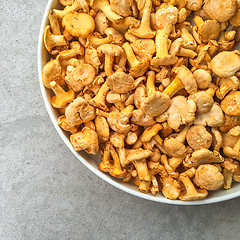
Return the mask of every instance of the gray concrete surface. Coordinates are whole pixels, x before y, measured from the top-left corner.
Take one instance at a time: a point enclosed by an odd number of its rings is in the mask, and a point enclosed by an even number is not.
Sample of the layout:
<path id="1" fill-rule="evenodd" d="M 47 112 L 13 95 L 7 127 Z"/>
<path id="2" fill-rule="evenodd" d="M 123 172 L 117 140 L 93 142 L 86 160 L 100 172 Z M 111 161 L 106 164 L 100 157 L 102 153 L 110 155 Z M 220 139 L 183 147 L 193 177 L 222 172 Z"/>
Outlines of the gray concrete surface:
<path id="1" fill-rule="evenodd" d="M 240 233 L 239 223 L 240 219 L 240 198 L 233 200 L 213 205 L 189 207 L 164 205 L 140 199 L 123 192 L 106 183 L 93 174 L 80 163 L 71 153 L 60 138 L 54 128 L 45 109 L 39 89 L 37 71 L 37 44 L 40 22 L 47 0 L 36 1 L 14 0 L 0 0 L 0 41 L 1 45 L 0 52 L 0 141 L 0 240 L 61 240 L 132 239 L 153 239 L 174 240 L 227 239 L 232 240 L 239 239 Z"/>

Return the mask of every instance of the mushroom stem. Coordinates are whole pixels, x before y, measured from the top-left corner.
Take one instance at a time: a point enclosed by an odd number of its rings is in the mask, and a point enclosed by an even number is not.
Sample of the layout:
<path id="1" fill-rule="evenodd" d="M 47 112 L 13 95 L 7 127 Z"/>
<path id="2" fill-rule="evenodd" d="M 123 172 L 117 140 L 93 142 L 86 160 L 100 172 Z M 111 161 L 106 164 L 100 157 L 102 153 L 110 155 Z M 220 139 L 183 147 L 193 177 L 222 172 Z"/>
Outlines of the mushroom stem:
<path id="1" fill-rule="evenodd" d="M 215 94 L 215 90 L 212 88 L 210 88 L 206 90 L 206 94 L 207 92 L 212 98 Z"/>
<path id="2" fill-rule="evenodd" d="M 107 76 L 110 76 L 114 73 L 112 69 L 114 58 L 114 56 L 108 55 L 106 53 L 105 58 L 104 69 L 106 73 Z"/>
<path id="3" fill-rule="evenodd" d="M 152 138 L 161 146 L 162 146 L 163 142 L 162 138 L 157 134 Z"/>
<path id="4" fill-rule="evenodd" d="M 193 20 L 196 25 L 198 28 L 199 29 L 203 26 L 204 22 L 204 21 L 201 17 L 196 15 Z"/>
<path id="5" fill-rule="evenodd" d="M 106 106 L 105 101 L 106 96 L 107 92 L 111 89 L 106 85 L 108 84 L 104 83 L 99 90 L 97 94 L 94 98 L 89 101 L 90 104 L 105 111 L 108 111 L 108 107 Z"/>
<path id="6" fill-rule="evenodd" d="M 171 82 L 171 83 L 163 92 L 163 93 L 168 95 L 171 98 L 180 90 L 184 88 L 184 85 L 181 80 L 177 77 Z"/>
<path id="7" fill-rule="evenodd" d="M 157 30 L 155 42 L 156 42 L 156 57 L 159 58 L 163 57 L 167 55 L 168 55 L 168 36 L 169 36 L 171 32 L 173 27 L 172 24 L 169 24 L 165 26 L 164 29 Z"/>
<path id="8" fill-rule="evenodd" d="M 175 139 L 178 141 L 183 143 L 185 141 L 186 135 L 190 127 L 189 126 L 185 126 L 184 128 L 178 135 Z"/>
<path id="9" fill-rule="evenodd" d="M 131 68 L 135 67 L 136 66 L 140 63 L 137 59 L 134 53 L 132 48 L 128 42 L 127 42 L 123 44 L 122 47 L 125 50 L 126 56 Z"/>
<path id="10" fill-rule="evenodd" d="M 61 35 L 60 25 L 59 24 L 56 13 L 53 11 L 51 11 L 48 16 L 52 32 L 55 35 Z"/>
<path id="11" fill-rule="evenodd" d="M 121 112 L 123 114 L 125 114 L 128 119 L 131 117 L 134 109 L 134 106 L 132 105 L 128 105 L 128 106 L 124 108 Z"/>
<path id="12" fill-rule="evenodd" d="M 148 73 L 147 84 L 146 82 L 148 96 L 150 96 L 154 94 L 156 92 L 155 87 L 155 72 L 153 71 L 149 71 Z"/>
<path id="13" fill-rule="evenodd" d="M 53 91 L 58 98 L 62 98 L 66 93 L 60 86 L 61 85 L 58 85 L 55 81 L 51 81 L 53 82 L 50 82 L 50 86 Z"/>
<path id="14" fill-rule="evenodd" d="M 143 11 L 142 20 L 139 28 L 137 29 L 131 29 L 130 32 L 138 37 L 143 38 L 153 38 L 155 35 L 155 31 L 152 31 L 150 25 L 150 21 L 152 5 L 152 1 L 150 0 L 146 0 L 145 5 Z"/>
<path id="15" fill-rule="evenodd" d="M 151 181 L 150 174 L 149 176 L 149 171 L 147 165 L 146 159 L 141 159 L 138 161 L 134 161 L 133 163 L 137 171 L 139 179 L 143 181 Z"/>
<path id="16" fill-rule="evenodd" d="M 198 192 L 194 186 L 192 182 L 186 173 L 181 173 L 183 174 L 180 174 L 179 180 L 182 181 L 182 182 L 184 185 L 186 189 L 187 193 L 186 195 L 198 195 Z"/>

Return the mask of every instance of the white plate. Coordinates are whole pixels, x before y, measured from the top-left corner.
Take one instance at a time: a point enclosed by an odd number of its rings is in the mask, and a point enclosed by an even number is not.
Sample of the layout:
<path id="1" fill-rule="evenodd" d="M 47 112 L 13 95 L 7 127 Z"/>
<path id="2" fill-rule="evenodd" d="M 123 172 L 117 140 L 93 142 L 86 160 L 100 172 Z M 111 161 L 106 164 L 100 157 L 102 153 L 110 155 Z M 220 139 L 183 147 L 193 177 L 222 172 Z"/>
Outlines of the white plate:
<path id="1" fill-rule="evenodd" d="M 223 201 L 235 198 L 240 196 L 240 184 L 234 184 L 233 188 L 229 190 L 221 190 L 214 192 L 210 192 L 208 197 L 206 199 L 199 201 L 190 201 L 170 200 L 165 198 L 159 194 L 155 196 L 148 194 L 141 193 L 135 185 L 129 183 L 125 183 L 118 179 L 112 177 L 100 171 L 97 166 L 98 165 L 99 157 L 90 155 L 82 151 L 78 153 L 73 148 L 69 140 L 69 135 L 65 132 L 58 126 L 57 121 L 58 114 L 56 110 L 52 107 L 50 102 L 51 98 L 50 90 L 45 88 L 42 82 L 42 78 L 41 74 L 43 66 L 46 64 L 49 59 L 49 55 L 47 51 L 44 46 L 43 39 L 43 33 L 45 26 L 49 23 L 47 17 L 50 9 L 60 7 L 58 0 L 49 0 L 43 17 L 39 35 L 38 50 L 38 69 L 40 85 L 41 90 L 44 101 L 49 115 L 59 135 L 60 135 L 64 142 L 76 157 L 88 168 L 95 174 L 104 180 L 117 188 L 122 190 L 128 193 L 144 199 L 164 203 L 179 205 L 198 205 L 214 203 Z"/>

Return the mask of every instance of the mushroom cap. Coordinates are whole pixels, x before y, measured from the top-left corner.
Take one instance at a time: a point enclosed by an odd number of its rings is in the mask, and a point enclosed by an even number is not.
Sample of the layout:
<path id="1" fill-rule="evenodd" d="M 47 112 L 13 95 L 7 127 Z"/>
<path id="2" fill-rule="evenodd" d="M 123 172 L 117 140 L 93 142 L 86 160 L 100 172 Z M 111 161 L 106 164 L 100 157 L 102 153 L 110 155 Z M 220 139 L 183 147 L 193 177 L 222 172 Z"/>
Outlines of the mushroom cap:
<path id="1" fill-rule="evenodd" d="M 42 80 L 45 87 L 50 89 L 50 82 L 54 81 L 61 86 L 64 86 L 65 84 L 64 78 L 65 74 L 61 67 L 60 62 L 56 59 L 50 61 L 43 67 L 42 74 Z"/>
<path id="2" fill-rule="evenodd" d="M 155 44 L 153 40 L 151 39 L 139 39 L 130 44 L 133 50 L 140 58 L 141 59 L 151 60 L 152 57 L 156 50 Z"/>
<path id="3" fill-rule="evenodd" d="M 207 125 L 211 127 L 217 127 L 221 126 L 224 122 L 225 121 L 224 114 L 221 108 L 218 103 L 214 102 L 213 106 L 212 107 L 209 112 L 205 113 L 197 113 L 196 116 L 194 123 L 196 125 L 200 125 L 207 126 Z"/>
<path id="4" fill-rule="evenodd" d="M 188 93 L 192 94 L 196 92 L 197 92 L 197 84 L 193 75 L 191 71 L 186 67 L 178 67 L 176 70 L 177 76 L 182 82 L 184 85 L 184 86 Z"/>
<path id="5" fill-rule="evenodd" d="M 62 24 L 66 31 L 73 36 L 85 38 L 89 36 L 88 35 L 94 31 L 95 27 L 95 22 L 93 18 L 93 17 L 88 14 L 84 13 L 80 13 L 75 11 L 74 12 L 70 12 L 65 15 L 64 16 L 62 20 Z"/>
<path id="6" fill-rule="evenodd" d="M 152 95 L 144 99 L 141 105 L 141 108 L 145 114 L 155 117 L 160 115 L 168 109 L 170 105 L 170 99 L 168 95 L 157 91 Z"/>
<path id="7" fill-rule="evenodd" d="M 162 178 L 162 183 L 163 185 L 162 192 L 164 196 L 165 197 L 172 200 L 178 199 L 180 192 L 180 186 L 178 182 L 174 179 L 168 176 Z"/>
<path id="8" fill-rule="evenodd" d="M 113 56 L 113 57 L 115 56 L 119 56 L 122 51 L 123 53 L 123 49 L 119 46 L 114 44 L 104 44 L 100 46 L 97 49 L 98 53 L 102 53 L 106 55 Z"/>
<path id="9" fill-rule="evenodd" d="M 160 57 L 162 58 L 154 57 L 151 61 L 151 65 L 156 68 L 157 68 L 161 65 L 172 65 L 176 63 L 178 59 L 179 58 L 173 55 L 166 55 L 168 56 Z"/>
<path id="10" fill-rule="evenodd" d="M 110 0 L 110 6 L 113 11 L 120 15 L 124 17 L 128 17 L 127 16 L 131 15 L 131 4 L 132 4 L 131 0 Z"/>
<path id="11" fill-rule="evenodd" d="M 176 130 L 183 124 L 189 124 L 193 123 L 194 119 L 195 119 L 196 105 L 194 101 L 192 100 L 188 100 L 183 96 L 178 96 L 176 97 L 175 97 L 171 100 L 171 104 L 167 112 L 168 112 L 168 118 L 167 120 L 170 127 Z"/>
<path id="12" fill-rule="evenodd" d="M 176 157 L 181 157 L 185 155 L 187 151 L 186 147 L 185 146 L 182 142 L 177 141 L 175 138 L 171 137 L 170 138 L 166 138 L 164 141 L 163 145 L 165 149 L 171 156 Z"/>
<path id="13" fill-rule="evenodd" d="M 198 89 L 207 89 L 209 86 L 212 80 L 212 78 L 209 72 L 203 69 L 198 69 L 193 72 L 193 75 L 197 84 Z"/>
<path id="14" fill-rule="evenodd" d="M 225 97 L 221 102 L 221 107 L 225 114 L 232 116 L 239 116 L 240 114 L 240 91 L 234 91 L 236 92 L 232 92 Z"/>
<path id="15" fill-rule="evenodd" d="M 136 109 L 138 110 L 134 110 L 131 118 L 131 122 L 135 124 L 137 124 L 141 126 L 150 126 L 154 124 L 155 124 L 154 118 L 151 116 L 144 113 L 141 109 Z"/>
<path id="16" fill-rule="evenodd" d="M 187 0 L 186 3 L 186 8 L 193 11 L 198 11 L 201 7 L 203 3 L 203 0 Z"/>
<path id="17" fill-rule="evenodd" d="M 149 66 L 149 62 L 147 61 L 143 61 L 141 62 L 140 62 L 135 66 L 131 68 L 129 72 L 130 72 L 130 76 L 131 75 L 134 77 L 139 77 L 143 75 L 144 75 L 144 74 L 148 68 Z"/>
<path id="18" fill-rule="evenodd" d="M 187 194 L 187 192 L 185 191 L 180 194 L 179 198 L 184 201 L 189 201 L 200 200 L 206 198 L 208 194 L 208 191 L 205 189 L 197 189 L 197 193 L 191 194 Z"/>
<path id="19" fill-rule="evenodd" d="M 235 13 L 229 21 L 231 25 L 232 23 L 232 25 L 237 27 L 240 26 L 240 8 L 238 8 Z"/>
<path id="20" fill-rule="evenodd" d="M 224 177 L 217 167 L 209 164 L 206 164 L 199 166 L 196 171 L 194 179 L 194 183 L 200 187 L 201 188 L 209 190 L 217 190 L 223 187 L 224 181 Z"/>
<path id="21" fill-rule="evenodd" d="M 209 112 L 213 105 L 214 101 L 213 99 L 207 92 L 203 91 L 198 91 L 200 92 L 195 93 L 191 95 L 190 95 L 189 99 L 192 99 L 196 104 L 197 108 L 197 112 L 200 113 L 205 113 Z"/>
<path id="22" fill-rule="evenodd" d="M 212 60 L 210 64 L 211 64 L 212 71 L 217 75 L 221 77 L 230 77 L 234 75 L 235 75 L 236 72 L 240 70 L 240 55 L 238 51 L 234 51 L 230 52 L 229 51 L 225 51 L 218 53 Z"/>
<path id="23" fill-rule="evenodd" d="M 130 131 L 131 130 L 131 126 L 129 123 L 128 125 L 129 119 L 126 115 L 119 112 L 111 111 L 107 119 L 108 122 L 111 128 L 115 131 L 119 133 L 126 133 Z"/>
<path id="24" fill-rule="evenodd" d="M 192 126 L 188 131 L 186 137 L 186 139 L 190 147 L 195 150 L 199 150 L 203 148 L 209 149 L 208 148 L 211 146 L 212 142 L 212 135 L 208 132 L 204 126 L 200 125 L 194 125 L 196 126 Z"/>
<path id="25" fill-rule="evenodd" d="M 59 0 L 60 3 L 64 6 L 69 6 L 73 4 L 74 2 L 74 0 Z"/>
<path id="26" fill-rule="evenodd" d="M 156 24 L 158 29 L 161 29 L 165 27 L 168 23 L 175 25 L 177 23 L 178 17 L 178 12 L 179 12 L 178 8 L 172 5 L 167 5 L 164 7 L 159 8 L 156 12 Z"/>
<path id="27" fill-rule="evenodd" d="M 130 162 L 129 163 L 143 159 L 150 157 L 152 155 L 152 151 L 148 150 L 145 150 L 141 148 L 137 148 L 139 149 L 130 149 L 127 151 L 126 162 Z"/>
<path id="28" fill-rule="evenodd" d="M 93 106 L 89 105 L 87 101 L 83 98 L 82 97 L 78 97 L 72 101 L 66 109 L 65 112 L 66 118 L 69 123 L 73 125 L 77 125 L 83 123 L 89 122 L 95 118 L 96 114 L 95 108 Z"/>
<path id="29" fill-rule="evenodd" d="M 197 150 L 193 152 L 191 158 L 186 158 L 183 163 L 184 163 L 184 166 L 188 168 L 194 167 L 195 168 L 203 164 L 212 163 L 216 163 L 223 162 L 224 160 L 224 158 L 217 152 L 211 152 L 210 150 L 203 148 L 204 149 Z"/>
<path id="30" fill-rule="evenodd" d="M 106 83 L 110 89 L 117 93 L 121 94 L 122 93 L 126 93 L 134 89 L 135 87 L 134 83 L 134 79 L 131 75 L 127 74 L 120 69 L 113 74 L 106 79 Z"/>
<path id="31" fill-rule="evenodd" d="M 93 130 L 87 127 L 84 127 L 81 131 L 71 135 L 70 137 L 70 141 L 73 147 L 76 151 L 83 150 L 84 150 L 90 154 L 97 154 L 99 149 L 98 141 L 98 137 L 97 133 Z"/>
<path id="32" fill-rule="evenodd" d="M 228 147 L 224 147 L 223 150 L 224 154 L 231 158 L 235 159 L 239 161 L 240 161 L 240 152 L 233 149 L 233 148 L 226 146 Z"/>
<path id="33" fill-rule="evenodd" d="M 99 13 L 98 11 L 95 17 L 95 31 L 99 32 L 102 36 L 104 34 L 106 29 L 109 27 L 108 20 L 106 16 L 103 12 L 99 11 Z"/>
<path id="34" fill-rule="evenodd" d="M 236 1 L 234 0 L 205 0 L 205 4 L 203 7 L 203 8 L 208 15 L 219 22 L 224 22 L 228 20 L 235 14 L 236 10 Z"/>
<path id="35" fill-rule="evenodd" d="M 239 125 L 240 125 L 240 116 L 233 116 L 225 115 L 225 121 L 219 128 L 220 131 L 223 132 L 227 132 L 231 129 Z"/>
<path id="36" fill-rule="evenodd" d="M 198 28 L 199 37 L 202 42 L 206 43 L 217 38 L 221 30 L 220 28 L 220 24 L 215 20 L 206 20 L 203 24 L 201 28 L 199 30 Z"/>

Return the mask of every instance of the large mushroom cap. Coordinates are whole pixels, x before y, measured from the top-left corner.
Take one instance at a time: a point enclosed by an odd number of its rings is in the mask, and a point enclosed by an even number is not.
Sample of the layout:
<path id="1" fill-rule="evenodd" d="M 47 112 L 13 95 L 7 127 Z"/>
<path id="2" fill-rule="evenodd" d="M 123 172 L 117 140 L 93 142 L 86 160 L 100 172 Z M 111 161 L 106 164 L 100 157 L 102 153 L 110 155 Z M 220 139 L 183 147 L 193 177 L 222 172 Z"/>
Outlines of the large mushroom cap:
<path id="1" fill-rule="evenodd" d="M 234 0 L 205 0 L 205 4 L 203 7 L 203 8 L 208 15 L 219 22 L 224 22 L 228 20 L 235 14 L 236 10 L 236 1 Z"/>
<path id="2" fill-rule="evenodd" d="M 208 148 L 211 146 L 212 142 L 212 135 L 208 132 L 204 126 L 200 125 L 194 125 L 196 126 L 192 126 L 188 131 L 186 137 L 187 143 L 188 141 L 189 146 L 195 150 L 199 150 L 203 148 L 209 149 Z"/>
<path id="3" fill-rule="evenodd" d="M 73 36 L 85 38 L 91 33 L 94 31 L 95 25 L 94 19 L 88 14 L 84 13 L 74 12 L 69 12 L 63 17 L 62 22 L 63 27 L 65 27 L 66 31 L 72 35 Z"/>
<path id="4" fill-rule="evenodd" d="M 217 38 L 220 32 L 220 24 L 215 20 L 206 20 L 203 24 L 201 28 L 200 30 L 199 28 L 199 36 L 201 40 L 201 41 L 206 43 Z"/>
<path id="5" fill-rule="evenodd" d="M 221 77 L 229 77 L 233 76 L 236 72 L 240 70 L 240 56 L 238 51 L 228 52 L 230 51 L 223 51 L 218 54 L 212 59 L 211 64 L 212 71 L 217 75 Z"/>
<path id="6" fill-rule="evenodd" d="M 225 97 L 222 101 L 221 103 L 221 107 L 225 114 L 233 116 L 239 116 L 240 114 L 240 91 L 235 91 L 237 92 L 232 92 Z"/>
<path id="7" fill-rule="evenodd" d="M 206 164 L 199 166 L 197 169 L 194 180 L 195 184 L 199 186 L 201 188 L 209 190 L 217 190 L 221 188 L 223 186 L 224 182 L 224 178 L 223 176 L 217 167 L 209 164 Z"/>

